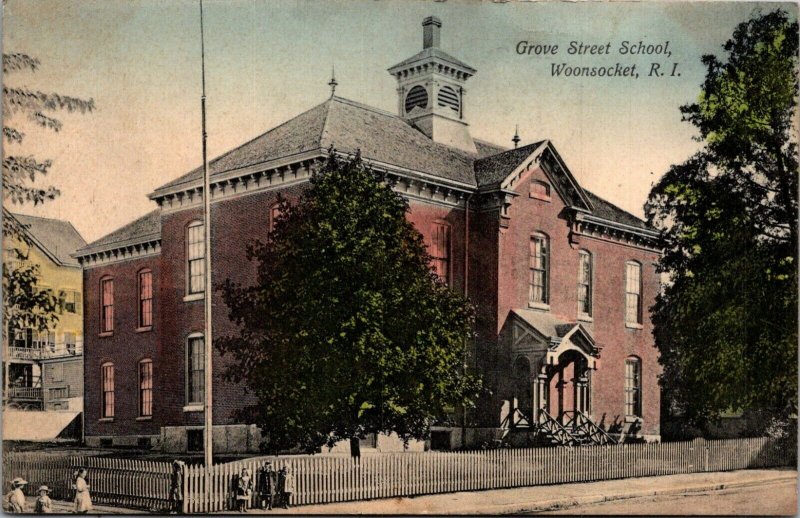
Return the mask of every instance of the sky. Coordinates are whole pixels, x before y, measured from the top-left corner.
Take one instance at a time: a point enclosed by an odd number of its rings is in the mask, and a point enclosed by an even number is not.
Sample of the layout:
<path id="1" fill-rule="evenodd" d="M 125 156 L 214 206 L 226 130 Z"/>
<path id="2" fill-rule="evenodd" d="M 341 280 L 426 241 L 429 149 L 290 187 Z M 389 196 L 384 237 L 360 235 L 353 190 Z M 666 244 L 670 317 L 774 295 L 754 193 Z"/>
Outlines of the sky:
<path id="1" fill-rule="evenodd" d="M 338 95 L 396 113 L 397 107 L 396 81 L 385 69 L 422 50 L 422 19 L 433 14 L 442 20 L 442 49 L 478 70 L 467 82 L 464 108 L 472 136 L 510 147 L 516 126 L 523 144 L 549 138 L 580 183 L 590 190 L 640 217 L 650 188 L 672 164 L 681 163 L 698 149 L 694 127 L 682 121 L 679 106 L 697 99 L 705 73 L 700 56 L 710 53 L 722 55 L 722 46 L 738 23 L 747 20 L 758 7 L 766 12 L 780 6 L 796 17 L 797 5 L 741 2 L 666 3 L 646 2 L 505 2 L 382 0 L 229 0 L 204 0 L 209 158 L 214 157 L 324 101 L 329 95 L 328 80 L 335 65 Z M 90 115 L 61 114 L 64 127 L 59 133 L 46 132 L 16 118 L 5 122 L 25 130 L 23 145 L 5 145 L 4 153 L 30 155 L 55 161 L 45 181 L 61 190 L 61 197 L 42 206 L 8 206 L 12 211 L 70 220 L 87 241 L 93 241 L 156 207 L 146 194 L 201 164 L 200 61 L 199 6 L 198 0 L 37 0 L 7 0 L 3 14 L 3 52 L 24 52 L 41 60 L 36 73 L 15 73 L 3 78 L 4 83 L 94 99 L 98 109 Z M 638 77 L 553 77 L 552 63 L 574 66 L 637 65 Z M 671 55 L 619 55 L 623 42 L 668 45 Z M 571 41 L 610 47 L 611 55 L 568 55 Z M 517 49 L 520 42 L 560 47 L 556 55 L 519 55 Z M 663 77 L 647 76 L 652 62 L 662 64 Z"/>

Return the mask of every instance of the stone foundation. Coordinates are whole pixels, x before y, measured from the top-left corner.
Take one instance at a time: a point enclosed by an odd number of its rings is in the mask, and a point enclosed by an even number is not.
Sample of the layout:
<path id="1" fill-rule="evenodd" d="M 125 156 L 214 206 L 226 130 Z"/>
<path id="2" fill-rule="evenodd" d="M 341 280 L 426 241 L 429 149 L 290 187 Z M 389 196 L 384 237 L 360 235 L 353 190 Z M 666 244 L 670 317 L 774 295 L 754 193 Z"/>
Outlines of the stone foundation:
<path id="1" fill-rule="evenodd" d="M 214 453 L 256 453 L 260 451 L 259 447 L 262 440 L 260 431 L 256 425 L 236 424 L 238 425 L 213 425 L 213 443 Z M 202 433 L 203 427 L 166 426 L 161 428 L 160 443 L 160 451 L 180 453 L 189 451 L 189 433 L 196 430 Z"/>

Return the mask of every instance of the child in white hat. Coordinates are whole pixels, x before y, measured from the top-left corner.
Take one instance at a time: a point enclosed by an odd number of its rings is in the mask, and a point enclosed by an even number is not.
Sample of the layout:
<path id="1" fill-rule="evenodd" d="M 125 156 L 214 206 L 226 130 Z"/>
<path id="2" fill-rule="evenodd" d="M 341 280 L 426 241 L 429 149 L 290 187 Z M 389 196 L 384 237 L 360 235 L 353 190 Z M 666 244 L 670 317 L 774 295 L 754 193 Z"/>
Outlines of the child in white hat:
<path id="1" fill-rule="evenodd" d="M 35 508 L 35 514 L 47 514 L 52 513 L 52 502 L 48 494 L 51 491 L 47 485 L 43 485 L 39 487 L 39 496 L 36 501 Z"/>

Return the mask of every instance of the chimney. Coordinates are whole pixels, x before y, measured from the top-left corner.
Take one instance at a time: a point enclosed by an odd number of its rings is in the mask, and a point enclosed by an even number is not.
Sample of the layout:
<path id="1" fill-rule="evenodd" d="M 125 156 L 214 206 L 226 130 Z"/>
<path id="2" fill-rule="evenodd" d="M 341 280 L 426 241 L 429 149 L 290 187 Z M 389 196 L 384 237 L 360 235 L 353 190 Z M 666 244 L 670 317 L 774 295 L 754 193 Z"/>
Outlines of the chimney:
<path id="1" fill-rule="evenodd" d="M 440 46 L 440 28 L 442 24 L 440 19 L 434 16 L 431 16 L 424 19 L 422 23 L 423 29 L 423 49 L 432 48 L 430 47 L 437 48 Z"/>

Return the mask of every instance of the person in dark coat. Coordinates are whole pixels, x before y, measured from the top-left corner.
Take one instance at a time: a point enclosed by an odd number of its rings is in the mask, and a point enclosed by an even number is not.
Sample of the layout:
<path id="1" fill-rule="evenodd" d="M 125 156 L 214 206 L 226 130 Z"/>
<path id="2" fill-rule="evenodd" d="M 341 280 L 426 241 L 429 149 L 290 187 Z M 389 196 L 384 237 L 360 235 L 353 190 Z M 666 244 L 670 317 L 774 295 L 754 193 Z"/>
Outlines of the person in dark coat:
<path id="1" fill-rule="evenodd" d="M 183 493 L 183 484 L 184 462 L 178 460 L 174 460 L 172 466 L 173 470 L 172 470 L 170 482 L 170 492 L 169 497 L 171 514 L 181 514 L 183 510 L 183 502 L 184 498 Z"/>
<path id="2" fill-rule="evenodd" d="M 283 504 L 284 490 L 285 486 L 286 468 L 282 467 L 277 473 L 277 479 L 276 490 L 277 496 L 276 501 L 281 505 Z"/>
<path id="3" fill-rule="evenodd" d="M 260 508 L 263 509 L 272 510 L 275 500 L 277 485 L 277 474 L 274 469 L 271 462 L 267 461 L 261 469 L 258 481 L 258 489 L 260 500 Z"/>

